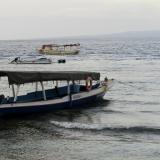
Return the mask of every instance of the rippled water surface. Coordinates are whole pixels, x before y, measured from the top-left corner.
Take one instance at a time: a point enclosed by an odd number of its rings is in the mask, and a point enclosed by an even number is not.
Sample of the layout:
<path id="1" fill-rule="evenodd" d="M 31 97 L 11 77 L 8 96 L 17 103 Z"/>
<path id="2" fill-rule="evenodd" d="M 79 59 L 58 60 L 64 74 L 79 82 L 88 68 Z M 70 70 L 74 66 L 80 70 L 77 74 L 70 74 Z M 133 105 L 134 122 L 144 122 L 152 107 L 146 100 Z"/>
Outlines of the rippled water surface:
<path id="1" fill-rule="evenodd" d="M 139 159 L 144 160 L 149 159 L 160 160 L 160 64 L 160 39 L 127 39 L 87 38 L 82 38 L 78 39 L 37 40 L 17 41 L 0 41 L 0 69 L 19 70 L 77 70 L 96 71 L 101 73 L 101 80 L 106 76 L 115 79 L 114 84 L 110 91 L 105 95 L 104 100 L 95 104 L 87 104 L 80 109 L 64 110 L 57 111 L 50 113 L 44 113 L 33 115 L 29 115 L 21 117 L 5 117 L 0 119 L 0 159 L 9 160 L 13 159 L 38 160 L 65 160 L 114 160 L 125 159 L 130 160 Z M 75 56 L 65 56 L 67 62 L 63 64 L 54 63 L 50 65 L 18 65 L 8 64 L 11 60 L 17 56 L 31 57 L 32 56 L 39 56 L 36 50 L 43 44 L 54 43 L 74 43 L 79 42 L 81 45 L 81 52 Z M 4 79 L 1 79 L 1 91 L 9 96 L 11 94 L 7 84 Z M 57 56 L 47 56 L 55 62 L 60 58 Z"/>

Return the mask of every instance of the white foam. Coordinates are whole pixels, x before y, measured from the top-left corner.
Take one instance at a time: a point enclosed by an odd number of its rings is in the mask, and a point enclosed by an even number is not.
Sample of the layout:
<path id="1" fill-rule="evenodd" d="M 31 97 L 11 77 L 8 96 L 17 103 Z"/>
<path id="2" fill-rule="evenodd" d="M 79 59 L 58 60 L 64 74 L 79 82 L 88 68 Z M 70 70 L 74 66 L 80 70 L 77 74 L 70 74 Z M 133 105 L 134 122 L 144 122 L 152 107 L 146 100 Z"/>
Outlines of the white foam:
<path id="1" fill-rule="evenodd" d="M 50 122 L 56 126 L 65 128 L 70 129 L 86 129 L 91 130 L 89 129 L 94 130 L 94 129 L 97 130 L 101 130 L 105 128 L 107 126 L 105 126 L 101 124 L 88 124 L 84 123 L 72 122 L 64 122 L 52 121 Z"/>

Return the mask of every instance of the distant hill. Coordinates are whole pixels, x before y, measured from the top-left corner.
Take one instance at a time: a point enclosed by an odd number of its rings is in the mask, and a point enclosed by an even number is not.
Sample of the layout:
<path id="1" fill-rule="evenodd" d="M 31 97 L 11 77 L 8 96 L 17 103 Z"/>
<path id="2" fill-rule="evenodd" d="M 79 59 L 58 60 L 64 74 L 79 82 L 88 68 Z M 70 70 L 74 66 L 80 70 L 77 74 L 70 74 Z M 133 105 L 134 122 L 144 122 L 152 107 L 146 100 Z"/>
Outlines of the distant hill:
<path id="1" fill-rule="evenodd" d="M 88 35 L 69 36 L 53 37 L 52 36 L 50 37 L 32 38 L 32 40 L 56 40 L 54 39 L 59 40 L 59 39 L 70 40 L 84 39 L 99 38 L 121 38 L 119 39 L 128 38 L 136 38 L 134 39 L 141 38 L 156 38 L 160 39 L 160 30 L 158 31 L 131 31 L 118 33 L 104 34 Z M 28 40 L 30 40 L 29 38 Z"/>
<path id="2" fill-rule="evenodd" d="M 105 35 L 107 37 L 117 37 L 122 38 L 120 37 L 125 38 L 160 38 L 160 31 L 130 31 L 128 32 L 116 33 Z"/>
<path id="3" fill-rule="evenodd" d="M 87 35 L 76 36 L 66 37 L 62 37 L 66 39 L 68 39 L 66 38 L 73 39 L 80 38 L 84 39 L 97 38 L 160 38 L 160 30 L 158 31 L 131 31 L 125 32 L 115 33 L 107 34 Z"/>

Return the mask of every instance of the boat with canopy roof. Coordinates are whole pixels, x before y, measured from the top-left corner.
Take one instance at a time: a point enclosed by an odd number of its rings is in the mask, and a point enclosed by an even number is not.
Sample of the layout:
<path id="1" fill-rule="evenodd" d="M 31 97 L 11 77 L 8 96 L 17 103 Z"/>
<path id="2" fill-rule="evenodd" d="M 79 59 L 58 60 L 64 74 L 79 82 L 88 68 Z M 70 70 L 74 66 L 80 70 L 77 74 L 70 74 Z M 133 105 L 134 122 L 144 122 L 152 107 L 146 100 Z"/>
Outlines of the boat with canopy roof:
<path id="1" fill-rule="evenodd" d="M 7 79 L 12 92 L 12 97 L 4 96 L 2 93 L 0 96 L 0 115 L 11 114 L 48 111 L 58 109 L 82 106 L 82 105 L 87 103 L 96 101 L 102 98 L 111 86 L 113 80 L 108 80 L 107 77 L 104 81 L 100 81 L 100 73 L 96 72 L 76 71 L 0 71 L 1 82 L 6 81 L 2 79 L 8 78 Z M 30 84 L 34 84 L 35 88 L 31 87 L 33 91 L 26 94 L 19 95 L 20 87 Z M 45 85 L 46 82 L 50 82 L 49 89 Z"/>
<path id="2" fill-rule="evenodd" d="M 80 44 L 78 43 L 74 44 L 67 44 L 63 45 L 53 44 L 47 44 L 41 45 L 43 46 L 39 49 L 38 50 L 40 54 L 56 55 L 74 55 L 79 53 L 80 49 Z"/>

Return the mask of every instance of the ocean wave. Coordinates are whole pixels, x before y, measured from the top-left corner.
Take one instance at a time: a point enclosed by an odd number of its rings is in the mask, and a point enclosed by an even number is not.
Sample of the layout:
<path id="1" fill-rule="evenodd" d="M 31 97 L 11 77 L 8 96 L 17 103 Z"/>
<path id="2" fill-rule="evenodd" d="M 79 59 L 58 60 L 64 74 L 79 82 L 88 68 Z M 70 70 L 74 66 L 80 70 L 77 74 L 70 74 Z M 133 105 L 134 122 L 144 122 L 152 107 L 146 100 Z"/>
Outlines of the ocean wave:
<path id="1" fill-rule="evenodd" d="M 103 124 L 89 124 L 74 122 L 64 122 L 54 121 L 49 122 L 57 127 L 68 129 L 86 130 L 95 131 L 106 131 L 121 132 L 125 132 L 138 133 L 142 133 L 146 132 L 147 133 L 160 134 L 160 128 L 147 126 L 128 126 L 130 127 L 122 126 L 115 126 Z"/>
<path id="2" fill-rule="evenodd" d="M 125 112 L 116 110 L 107 110 L 109 109 L 106 110 L 102 109 L 97 111 L 102 113 L 109 114 L 127 114 Z"/>

